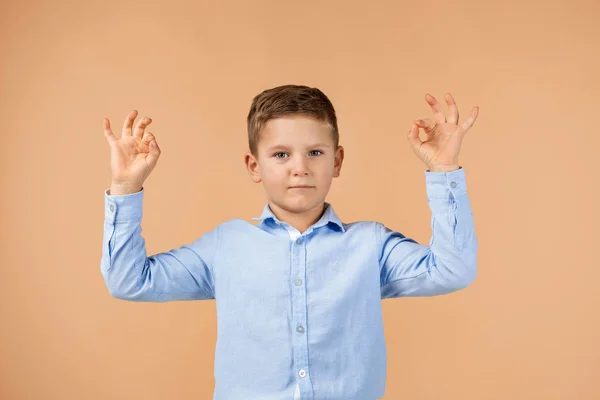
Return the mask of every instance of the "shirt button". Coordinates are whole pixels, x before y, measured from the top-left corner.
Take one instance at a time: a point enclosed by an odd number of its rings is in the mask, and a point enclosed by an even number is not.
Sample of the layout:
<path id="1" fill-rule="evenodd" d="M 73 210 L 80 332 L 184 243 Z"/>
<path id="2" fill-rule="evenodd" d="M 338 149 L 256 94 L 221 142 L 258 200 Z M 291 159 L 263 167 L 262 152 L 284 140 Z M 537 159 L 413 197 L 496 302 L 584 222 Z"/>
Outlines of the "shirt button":
<path id="1" fill-rule="evenodd" d="M 110 211 L 113 212 L 114 212 L 114 205 L 111 204 L 110 207 Z"/>
<path id="2" fill-rule="evenodd" d="M 303 369 L 299 370 L 299 373 L 298 373 L 301 378 L 302 376 L 302 378 L 306 376 L 306 371 Z"/>
<path id="3" fill-rule="evenodd" d="M 302 280 L 298 278 L 298 279 L 295 280 L 295 284 L 296 286 L 300 286 L 302 284 Z"/>
<path id="4" fill-rule="evenodd" d="M 457 183 L 453 181 L 450 183 L 450 185 L 453 189 L 454 188 L 457 186 Z"/>
<path id="5" fill-rule="evenodd" d="M 304 332 L 304 330 L 303 326 L 299 325 L 297 328 L 297 332 L 302 333 Z"/>
<path id="6" fill-rule="evenodd" d="M 296 241 L 297 244 L 301 244 L 302 242 L 302 238 L 298 238 Z"/>

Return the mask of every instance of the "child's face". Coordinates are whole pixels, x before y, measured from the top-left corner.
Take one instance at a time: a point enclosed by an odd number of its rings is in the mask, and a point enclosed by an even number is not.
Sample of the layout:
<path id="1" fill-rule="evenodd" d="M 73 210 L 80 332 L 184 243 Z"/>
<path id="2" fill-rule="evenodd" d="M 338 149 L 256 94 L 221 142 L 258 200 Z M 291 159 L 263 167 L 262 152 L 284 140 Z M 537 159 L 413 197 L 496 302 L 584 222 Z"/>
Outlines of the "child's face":
<path id="1" fill-rule="evenodd" d="M 343 147 L 339 146 L 335 150 L 330 126 L 311 117 L 299 115 L 292 115 L 267 121 L 261 132 L 257 148 L 258 160 L 249 151 L 246 155 L 246 163 L 252 180 L 257 183 L 263 182 L 269 201 L 289 212 L 302 213 L 322 205 L 330 188 L 332 177 L 339 177 L 343 156 Z M 294 188 L 300 185 L 308 185 L 310 188 Z"/>

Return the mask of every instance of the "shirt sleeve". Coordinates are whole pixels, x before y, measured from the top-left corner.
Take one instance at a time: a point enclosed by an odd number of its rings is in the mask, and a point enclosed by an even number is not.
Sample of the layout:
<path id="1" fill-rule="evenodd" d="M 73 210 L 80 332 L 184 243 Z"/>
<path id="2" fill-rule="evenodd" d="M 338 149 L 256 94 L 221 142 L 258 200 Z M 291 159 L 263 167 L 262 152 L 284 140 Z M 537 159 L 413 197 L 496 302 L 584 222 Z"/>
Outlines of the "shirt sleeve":
<path id="1" fill-rule="evenodd" d="M 141 234 L 142 208 L 144 192 L 144 187 L 140 192 L 124 195 L 110 195 L 107 188 L 104 193 L 105 205 L 104 234 L 102 248 L 101 269 L 107 288 L 112 296 L 122 300 L 145 302 L 162 302 L 182 300 L 195 300 L 214 299 L 214 283 L 212 271 L 212 261 L 219 243 L 219 226 L 205 233 L 193 242 L 169 251 L 147 256 L 145 241 Z"/>
<path id="2" fill-rule="evenodd" d="M 398 232 L 390 229 L 379 222 L 375 223 L 379 255 L 381 298 L 392 298 L 404 296 L 432 296 L 450 293 L 465 288 L 473 282 L 477 274 L 476 257 L 478 244 L 474 229 L 474 222 L 467 190 L 464 170 L 461 166 L 458 170 L 450 172 L 425 172 L 428 200 L 432 215 L 431 221 L 432 233 L 429 246 L 422 245 Z"/>

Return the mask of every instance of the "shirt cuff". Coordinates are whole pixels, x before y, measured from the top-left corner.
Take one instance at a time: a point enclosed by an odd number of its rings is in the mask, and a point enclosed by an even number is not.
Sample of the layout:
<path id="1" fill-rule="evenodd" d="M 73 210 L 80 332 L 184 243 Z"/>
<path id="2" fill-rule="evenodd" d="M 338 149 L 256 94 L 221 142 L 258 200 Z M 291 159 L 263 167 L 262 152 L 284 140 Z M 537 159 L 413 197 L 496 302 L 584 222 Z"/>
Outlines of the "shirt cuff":
<path id="1" fill-rule="evenodd" d="M 110 188 L 106 189 L 104 193 L 105 203 L 105 221 L 112 223 L 138 221 L 142 221 L 143 211 L 143 204 L 144 188 L 142 187 L 141 191 L 134 193 L 123 195 L 109 195 Z"/>
<path id="2" fill-rule="evenodd" d="M 459 169 L 451 172 L 431 172 L 425 171 L 427 192 L 428 197 L 432 199 L 436 198 L 439 199 L 448 199 L 451 193 L 454 197 L 466 194 L 467 189 L 464 168 L 459 167 Z"/>

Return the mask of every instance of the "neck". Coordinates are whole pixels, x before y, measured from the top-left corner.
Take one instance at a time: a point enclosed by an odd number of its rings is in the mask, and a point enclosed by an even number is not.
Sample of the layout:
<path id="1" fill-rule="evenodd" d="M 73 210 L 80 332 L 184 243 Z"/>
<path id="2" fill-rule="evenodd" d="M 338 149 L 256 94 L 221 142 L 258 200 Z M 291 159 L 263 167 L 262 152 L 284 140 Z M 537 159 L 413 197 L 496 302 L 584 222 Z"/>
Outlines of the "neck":
<path id="1" fill-rule="evenodd" d="M 269 201 L 269 206 L 274 215 L 281 221 L 287 223 L 302 233 L 319 220 L 324 212 L 324 202 L 311 209 L 301 213 L 293 212 L 282 208 Z"/>

